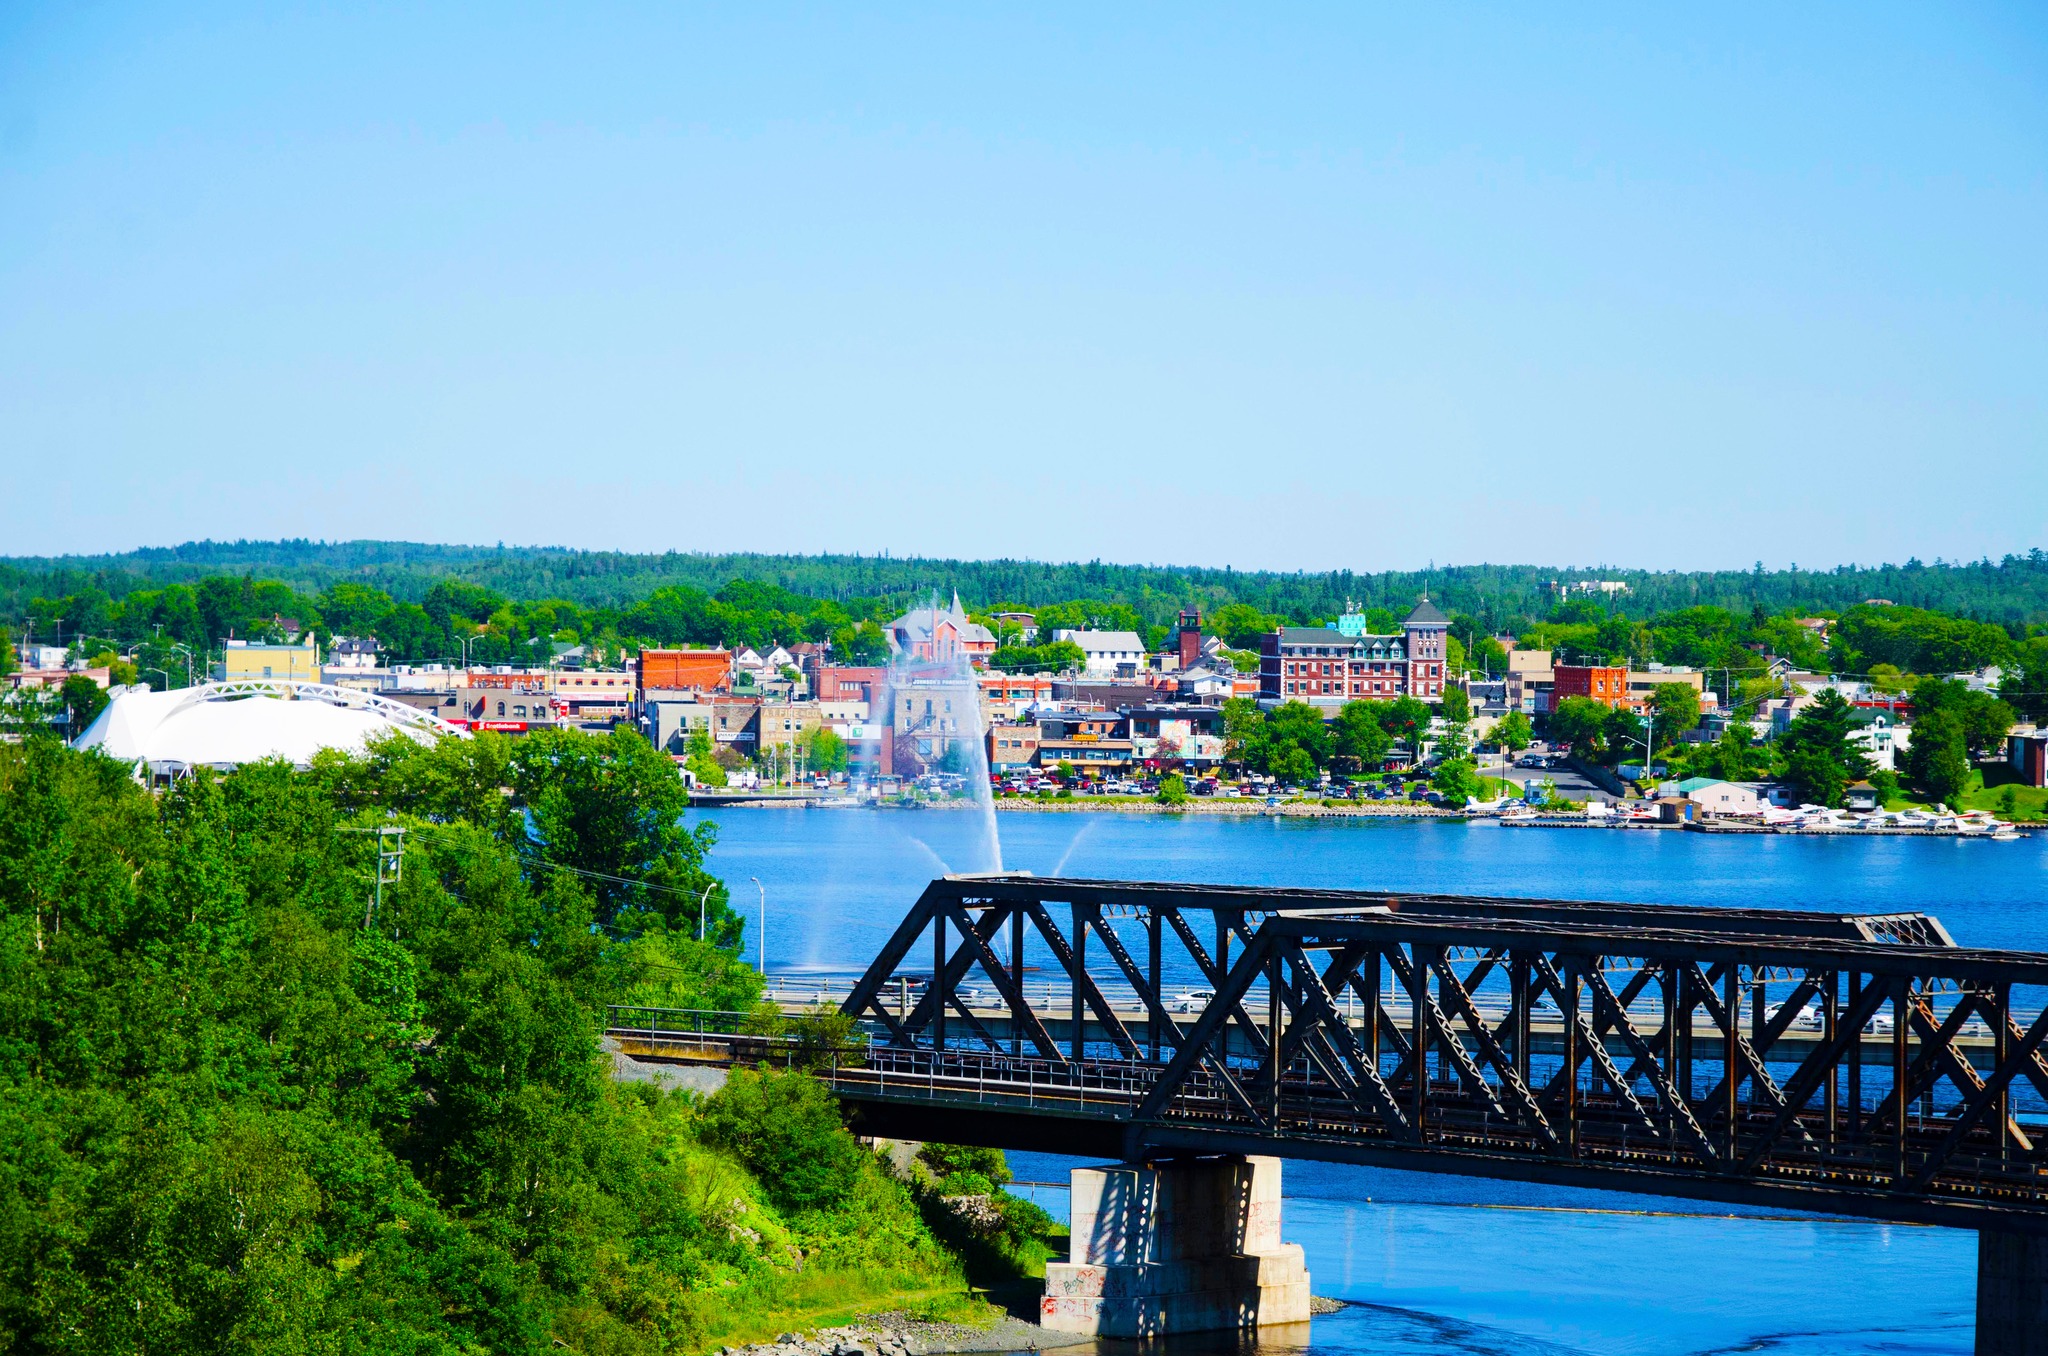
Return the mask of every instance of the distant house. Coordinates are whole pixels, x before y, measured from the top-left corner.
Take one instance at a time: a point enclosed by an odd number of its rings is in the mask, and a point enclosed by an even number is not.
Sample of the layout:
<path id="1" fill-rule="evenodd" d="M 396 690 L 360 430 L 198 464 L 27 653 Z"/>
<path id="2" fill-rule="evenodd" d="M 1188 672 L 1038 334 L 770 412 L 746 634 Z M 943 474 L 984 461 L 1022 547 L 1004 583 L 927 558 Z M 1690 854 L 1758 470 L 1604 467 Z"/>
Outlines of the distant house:
<path id="1" fill-rule="evenodd" d="M 1862 812 L 1872 811 L 1880 808 L 1878 794 L 1875 788 L 1867 781 L 1856 781 L 1845 789 L 1844 804 L 1848 810 Z"/>
<path id="2" fill-rule="evenodd" d="M 377 645 L 374 637 L 334 636 L 330 643 L 326 663 L 328 667 L 346 669 L 368 669 L 376 667 Z"/>
<path id="3" fill-rule="evenodd" d="M 1860 706 L 1850 717 L 1849 741 L 1864 751 L 1876 767 L 1888 771 L 1898 771 L 1898 756 L 1910 746 L 1911 729 L 1900 721 L 1896 711 Z"/>
<path id="4" fill-rule="evenodd" d="M 1673 794 L 1690 802 L 1700 814 L 1756 817 L 1761 815 L 1764 801 L 1755 786 L 1710 778 L 1696 777 L 1677 782 L 1670 789 Z"/>
<path id="5" fill-rule="evenodd" d="M 942 663 L 963 655 L 973 662 L 982 661 L 996 650 L 996 639 L 989 629 L 968 619 L 956 591 L 950 608 L 944 609 L 934 606 L 914 609 L 888 623 L 885 632 L 892 653 L 917 660 Z"/>
<path id="6" fill-rule="evenodd" d="M 1816 640 L 1823 645 L 1827 644 L 1832 623 L 1828 618 L 1795 618 L 1795 624 L 1813 634 Z"/>
<path id="7" fill-rule="evenodd" d="M 2048 785 L 2048 731 L 2029 725 L 2015 726 L 2007 737 L 2007 761 L 2016 773 L 2021 784 L 2038 788 Z"/>
<path id="8" fill-rule="evenodd" d="M 1136 632 L 1062 629 L 1055 629 L 1054 640 L 1069 642 L 1079 647 L 1086 657 L 1084 670 L 1087 675 L 1097 677 L 1135 677 L 1144 665 L 1147 653 L 1143 639 Z"/>

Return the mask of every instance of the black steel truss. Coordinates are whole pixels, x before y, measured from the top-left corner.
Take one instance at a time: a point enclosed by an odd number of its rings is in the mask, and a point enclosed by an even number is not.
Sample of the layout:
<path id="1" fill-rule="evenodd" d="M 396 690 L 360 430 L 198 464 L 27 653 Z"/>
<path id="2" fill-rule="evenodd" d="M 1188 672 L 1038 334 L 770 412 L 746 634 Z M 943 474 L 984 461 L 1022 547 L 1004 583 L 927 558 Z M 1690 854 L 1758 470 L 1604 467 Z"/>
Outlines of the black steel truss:
<path id="1" fill-rule="evenodd" d="M 1928 914 L 1859 915 L 1383 893 L 1218 888 L 998 876 L 934 880 L 854 988 L 843 1009 L 875 1032 L 868 1058 L 831 1073 L 843 1096 L 875 1110 L 948 1107 L 953 1137 L 1013 1135 L 1018 1117 L 1110 1123 L 1128 1152 L 1175 1148 L 1232 1148 L 1843 1211 L 1890 1218 L 2048 1230 L 2048 956 L 1960 948 Z M 1060 997 L 1032 1004 L 1024 977 L 1027 951 L 1045 960 Z M 1162 985 L 1168 962 L 1214 996 L 1178 1006 Z M 915 953 L 930 945 L 928 980 Z"/>

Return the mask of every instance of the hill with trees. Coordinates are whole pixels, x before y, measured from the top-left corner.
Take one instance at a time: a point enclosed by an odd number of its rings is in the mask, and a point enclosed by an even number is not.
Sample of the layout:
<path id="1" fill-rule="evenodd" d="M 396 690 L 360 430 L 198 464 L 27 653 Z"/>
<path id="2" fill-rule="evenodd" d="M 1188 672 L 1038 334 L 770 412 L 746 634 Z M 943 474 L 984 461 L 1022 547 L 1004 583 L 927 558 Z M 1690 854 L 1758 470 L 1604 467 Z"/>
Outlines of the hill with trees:
<path id="1" fill-rule="evenodd" d="M 1403 613 L 1425 589 L 1447 611 L 1464 611 L 1492 630 L 1543 617 L 1576 586 L 1604 580 L 1627 585 L 1622 604 L 1637 617 L 1707 605 L 1740 612 L 1838 612 L 1876 598 L 2003 626 L 2048 622 L 2048 554 L 2038 549 L 1998 560 L 1778 570 L 1654 571 L 1535 565 L 1460 565 L 1375 573 L 1246 571 L 1190 566 L 872 556 L 684 553 L 635 554 L 548 547 L 484 547 L 360 541 L 201 542 L 111 555 L 0 559 L 0 617 L 17 625 L 33 600 L 100 591 L 117 602 L 133 592 L 226 577 L 274 582 L 299 595 L 323 593 L 344 582 L 383 592 L 400 603 L 426 605 L 436 586 L 453 581 L 511 599 L 559 599 L 582 608 L 627 610 L 671 586 L 713 596 L 737 579 L 864 612 L 955 590 L 981 610 L 1079 601 L 1127 606 L 1143 626 L 1168 626 L 1179 607 L 1196 606 L 1212 612 L 1231 603 L 1295 619 L 1332 618 L 1349 606 Z"/>
<path id="2" fill-rule="evenodd" d="M 0 1346 L 11 1352 L 697 1353 L 822 1318 L 905 1304 L 973 1305 L 963 1280 L 975 1257 L 1013 1266 L 1043 1259 L 1042 1213 L 998 1191 L 999 1163 L 979 1167 L 1001 1217 L 966 1254 L 939 1194 L 959 1165 L 930 1167 L 927 1190 L 852 1139 L 822 1086 L 800 1073 L 741 1073 L 708 1099 L 614 1080 L 599 1040 L 607 1002 L 743 1010 L 761 995 L 761 978 L 737 960 L 743 927 L 706 864 L 714 832 L 680 826 L 683 791 L 670 762 L 633 735 L 562 734 L 417 745 L 401 737 L 361 759 L 325 755 L 309 772 L 263 763 L 149 793 L 120 764 L 39 737 L 0 746 Z M 402 878 L 376 896 L 369 887 L 378 826 L 407 828 Z M 709 912 L 708 940 L 695 940 L 700 898 Z"/>

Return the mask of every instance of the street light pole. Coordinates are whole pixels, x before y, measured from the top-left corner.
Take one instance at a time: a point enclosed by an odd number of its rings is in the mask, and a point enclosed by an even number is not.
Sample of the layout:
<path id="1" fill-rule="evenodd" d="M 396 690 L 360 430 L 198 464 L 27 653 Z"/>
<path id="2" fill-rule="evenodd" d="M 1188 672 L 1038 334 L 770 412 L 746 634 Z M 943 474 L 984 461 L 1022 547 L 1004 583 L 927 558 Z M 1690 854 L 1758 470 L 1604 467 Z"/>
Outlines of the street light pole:
<path id="1" fill-rule="evenodd" d="M 750 877 L 760 893 L 760 912 L 759 969 L 765 981 L 767 974 L 765 956 L 766 930 L 765 899 L 765 888 L 757 877 Z"/>
<path id="2" fill-rule="evenodd" d="M 705 938 L 706 925 L 705 923 L 707 902 L 709 893 L 716 887 L 716 880 L 708 884 L 700 897 L 700 919 L 698 939 L 701 943 Z"/>

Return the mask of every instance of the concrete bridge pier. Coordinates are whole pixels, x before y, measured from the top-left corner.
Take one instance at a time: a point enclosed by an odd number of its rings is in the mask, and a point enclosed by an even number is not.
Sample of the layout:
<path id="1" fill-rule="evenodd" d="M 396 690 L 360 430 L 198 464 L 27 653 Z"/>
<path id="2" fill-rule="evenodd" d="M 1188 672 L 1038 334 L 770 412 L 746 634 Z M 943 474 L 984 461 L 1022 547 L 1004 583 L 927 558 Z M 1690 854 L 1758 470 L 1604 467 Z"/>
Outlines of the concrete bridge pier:
<path id="1" fill-rule="evenodd" d="M 1979 1246 L 1975 1356 L 2048 1356 L 2048 1236 L 2006 1232 L 1985 1228 L 1978 1231 Z"/>
<path id="2" fill-rule="evenodd" d="M 1310 1316 L 1309 1276 L 1301 1247 L 1281 1242 L 1281 1160 L 1269 1157 L 1212 1157 L 1162 1160 L 1074 1170 L 1071 1175 L 1071 1252 L 1069 1261 L 1048 1264 L 1040 1321 L 1048 1329 L 1117 1338 L 1142 1338 L 1307 1322 Z"/>

